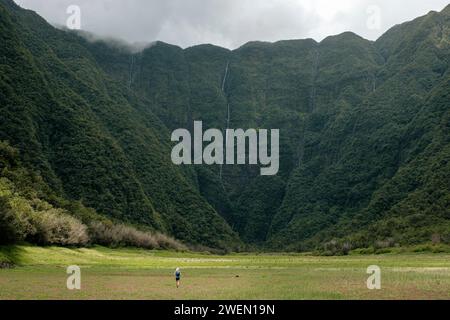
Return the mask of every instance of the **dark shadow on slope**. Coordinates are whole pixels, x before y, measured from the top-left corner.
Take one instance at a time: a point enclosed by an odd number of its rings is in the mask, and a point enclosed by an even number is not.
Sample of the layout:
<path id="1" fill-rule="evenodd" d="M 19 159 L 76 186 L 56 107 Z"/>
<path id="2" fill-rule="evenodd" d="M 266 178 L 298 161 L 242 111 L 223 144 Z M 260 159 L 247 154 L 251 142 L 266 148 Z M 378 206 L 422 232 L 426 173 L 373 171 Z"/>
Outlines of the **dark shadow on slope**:
<path id="1" fill-rule="evenodd" d="M 22 248 L 17 246 L 0 246 L 0 269 L 7 268 L 11 268 L 15 266 L 18 266 L 23 265 L 24 259 L 23 259 L 25 252 L 26 251 Z"/>

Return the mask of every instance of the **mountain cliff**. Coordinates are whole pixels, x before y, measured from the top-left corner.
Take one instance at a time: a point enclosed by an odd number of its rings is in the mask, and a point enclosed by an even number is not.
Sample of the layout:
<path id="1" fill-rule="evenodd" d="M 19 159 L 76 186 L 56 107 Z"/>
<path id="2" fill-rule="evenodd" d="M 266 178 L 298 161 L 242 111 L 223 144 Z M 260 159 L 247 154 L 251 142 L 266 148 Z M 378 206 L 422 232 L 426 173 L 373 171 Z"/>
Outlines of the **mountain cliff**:
<path id="1" fill-rule="evenodd" d="M 92 207 L 99 214 L 160 231 L 188 243 L 211 247 L 236 249 L 244 242 L 272 250 L 307 250 L 343 246 L 355 248 L 377 245 L 408 245 L 436 240 L 450 242 L 450 82 L 450 7 L 392 28 L 374 43 L 349 32 L 327 38 L 319 43 L 310 39 L 271 43 L 251 42 L 233 51 L 211 45 L 201 45 L 185 49 L 158 41 L 137 53 L 124 46 L 101 41 L 91 41 L 81 34 L 55 29 L 33 12 L 21 9 L 9 0 L 0 0 L 0 139 L 18 149 L 24 166 L 40 175 L 53 194 Z M 176 167 L 170 161 L 170 132 L 178 128 L 192 129 L 194 120 L 202 120 L 204 128 L 257 128 L 280 129 L 280 173 L 274 177 L 261 177 L 257 166 L 210 166 Z"/>

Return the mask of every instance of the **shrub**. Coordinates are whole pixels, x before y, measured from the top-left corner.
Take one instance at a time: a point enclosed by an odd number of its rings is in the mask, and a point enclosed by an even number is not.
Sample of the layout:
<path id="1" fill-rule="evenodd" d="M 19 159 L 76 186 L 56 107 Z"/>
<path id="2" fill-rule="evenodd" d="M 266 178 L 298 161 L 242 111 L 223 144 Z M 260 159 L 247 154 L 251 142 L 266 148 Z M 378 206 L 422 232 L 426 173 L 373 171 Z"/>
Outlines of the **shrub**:
<path id="1" fill-rule="evenodd" d="M 161 249 L 170 249 L 183 250 L 187 250 L 187 247 L 178 241 L 173 238 L 161 233 L 157 233 L 153 236 L 155 237 L 158 244 Z"/>
<path id="2" fill-rule="evenodd" d="M 393 238 L 389 238 L 384 240 L 379 240 L 375 242 L 374 247 L 377 249 L 382 249 L 391 248 L 395 246 L 395 241 Z"/>
<path id="3" fill-rule="evenodd" d="M 186 247 L 174 239 L 159 233 L 153 234 L 149 232 L 144 232 L 129 226 L 108 224 L 101 222 L 92 222 L 89 227 L 89 233 L 91 238 L 91 242 L 97 244 L 114 247 L 127 246 L 131 246 L 149 249 L 158 249 L 160 248 L 181 250 L 186 249 Z"/>
<path id="4" fill-rule="evenodd" d="M 348 255 L 352 249 L 352 244 L 349 242 L 337 242 L 339 241 L 333 239 L 332 241 L 326 242 L 320 250 L 324 256 L 325 255 L 331 256 L 338 255 Z"/>
<path id="5" fill-rule="evenodd" d="M 433 233 L 435 234 L 432 234 L 431 239 L 432 243 L 436 245 L 436 244 L 440 244 L 441 242 L 441 235 L 437 233 Z"/>
<path id="6" fill-rule="evenodd" d="M 36 226 L 36 233 L 34 237 L 37 243 L 45 245 L 86 245 L 89 241 L 87 229 L 88 228 L 75 218 L 70 216 L 62 210 L 53 208 L 47 211 L 41 212 L 35 217 L 34 222 Z"/>
<path id="7" fill-rule="evenodd" d="M 22 198 L 0 196 L 0 244 L 10 244 L 22 241 L 30 234 L 34 234 L 35 228 L 32 223 L 31 220 L 33 210 Z"/>
<path id="8" fill-rule="evenodd" d="M 89 239 L 86 226 L 71 216 L 64 210 L 54 208 L 46 202 L 38 199 L 27 199 L 14 192 L 14 188 L 11 182 L 5 178 L 0 178 L 0 244 L 13 244 L 24 240 L 44 245 L 50 244 L 61 245 L 84 245 L 88 243 Z"/>
<path id="9" fill-rule="evenodd" d="M 1 252 L 0 253 L 0 269 L 7 268 L 9 268 L 13 266 L 14 265 L 11 260 L 10 260 L 8 256 L 7 256 Z"/>

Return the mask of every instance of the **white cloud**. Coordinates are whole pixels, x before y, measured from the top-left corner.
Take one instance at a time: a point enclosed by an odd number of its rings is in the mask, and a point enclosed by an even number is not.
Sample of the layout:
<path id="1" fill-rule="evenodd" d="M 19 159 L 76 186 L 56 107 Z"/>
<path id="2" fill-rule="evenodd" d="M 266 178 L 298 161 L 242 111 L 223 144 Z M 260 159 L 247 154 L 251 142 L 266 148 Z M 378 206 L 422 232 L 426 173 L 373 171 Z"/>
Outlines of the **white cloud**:
<path id="1" fill-rule="evenodd" d="M 115 37 L 132 42 L 150 42 L 159 40 L 179 45 L 183 47 L 204 43 L 211 43 L 231 48 L 235 48 L 250 40 L 274 41 L 286 39 L 313 38 L 319 41 L 329 35 L 336 34 L 346 31 L 352 31 L 373 41 L 392 26 L 425 14 L 431 10 L 440 10 L 446 6 L 448 0 L 404 0 L 400 1 L 376 0 L 197 0 L 15 0 L 21 6 L 35 10 L 51 23 L 64 24 L 67 18 L 66 9 L 71 4 L 80 6 L 82 11 L 82 29 L 104 36 Z M 368 29 L 367 24 L 368 15 L 367 8 L 374 5 L 380 7 L 380 29 Z"/>

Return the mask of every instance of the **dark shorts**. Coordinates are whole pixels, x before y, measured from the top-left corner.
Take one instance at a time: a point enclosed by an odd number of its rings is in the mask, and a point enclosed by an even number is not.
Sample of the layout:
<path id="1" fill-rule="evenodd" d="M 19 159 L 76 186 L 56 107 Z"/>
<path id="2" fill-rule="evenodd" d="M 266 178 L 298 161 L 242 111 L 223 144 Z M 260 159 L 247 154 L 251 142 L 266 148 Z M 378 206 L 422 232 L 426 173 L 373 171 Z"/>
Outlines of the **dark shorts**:
<path id="1" fill-rule="evenodd" d="M 180 281 L 180 278 L 178 277 L 176 277 L 176 281 Z"/>

